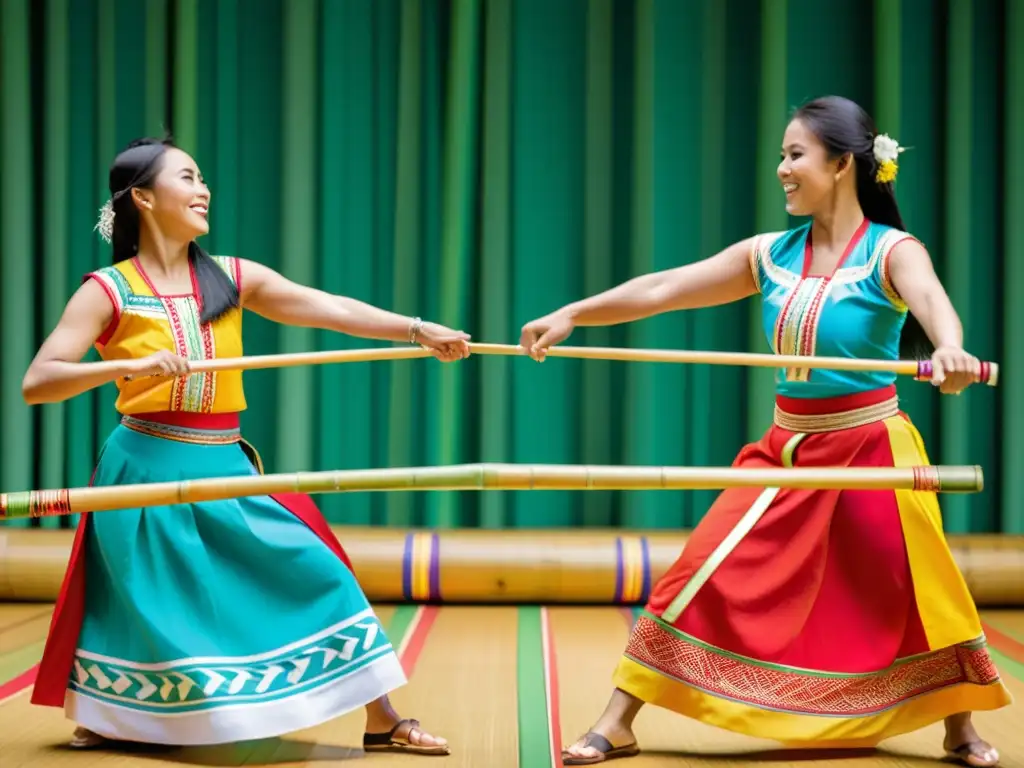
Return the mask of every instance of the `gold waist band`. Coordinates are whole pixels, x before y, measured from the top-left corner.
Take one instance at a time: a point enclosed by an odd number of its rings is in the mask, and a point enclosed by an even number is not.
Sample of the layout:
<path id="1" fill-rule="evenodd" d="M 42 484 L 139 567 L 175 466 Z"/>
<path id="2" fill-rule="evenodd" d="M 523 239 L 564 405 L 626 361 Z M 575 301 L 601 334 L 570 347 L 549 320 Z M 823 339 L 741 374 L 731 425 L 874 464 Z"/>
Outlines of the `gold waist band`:
<path id="1" fill-rule="evenodd" d="M 875 404 L 837 413 L 823 414 L 794 414 L 784 411 L 776 404 L 774 418 L 775 425 L 786 430 L 799 433 L 819 433 L 850 429 L 881 421 L 899 414 L 899 404 L 898 397 L 893 397 Z"/>
<path id="2" fill-rule="evenodd" d="M 121 424 L 127 428 L 145 435 L 186 443 L 202 445 L 222 445 L 240 442 L 240 428 L 234 427 L 215 429 L 205 429 L 179 425 L 165 424 L 133 417 L 127 415 L 122 417 Z"/>

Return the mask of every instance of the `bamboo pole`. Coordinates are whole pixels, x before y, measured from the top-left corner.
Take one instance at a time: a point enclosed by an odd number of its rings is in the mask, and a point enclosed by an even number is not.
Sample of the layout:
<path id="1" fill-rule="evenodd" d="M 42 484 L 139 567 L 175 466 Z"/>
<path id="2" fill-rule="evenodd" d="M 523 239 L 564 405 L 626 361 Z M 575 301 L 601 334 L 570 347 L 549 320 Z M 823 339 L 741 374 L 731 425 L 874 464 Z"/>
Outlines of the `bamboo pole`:
<path id="1" fill-rule="evenodd" d="M 848 358 L 705 351 L 636 349 L 597 347 L 554 346 L 545 352 L 549 357 L 636 362 L 651 362 L 724 365 L 779 368 L 798 367 L 816 369 L 881 372 L 891 372 L 924 381 L 932 377 L 931 361 L 854 359 Z M 379 349 L 290 353 L 194 361 L 189 365 L 192 372 L 259 369 L 341 363 L 397 360 L 430 357 L 433 351 L 420 347 L 395 347 Z M 517 345 L 486 343 L 470 343 L 471 354 L 507 356 L 526 356 L 525 349 Z M 163 386 L 170 386 L 171 378 L 160 378 L 150 387 L 129 399 L 122 408 L 127 412 Z M 982 362 L 981 381 L 993 387 L 998 385 L 999 368 L 997 363 Z"/>
<path id="2" fill-rule="evenodd" d="M 234 370 L 249 370 L 323 364 L 385 361 L 424 358 L 432 356 L 433 351 L 422 347 L 396 347 L 358 350 L 336 350 L 306 353 L 289 353 L 223 358 L 208 360 L 190 361 L 190 372 L 196 373 L 203 372 Z M 175 378 L 153 376 L 154 384 L 127 400 L 122 407 L 123 412 L 130 412 L 134 407 L 162 388 L 170 386 Z"/>
<path id="3" fill-rule="evenodd" d="M 555 346 L 546 350 L 546 355 L 552 357 L 639 362 L 650 362 L 702 364 L 779 368 L 797 367 L 801 368 L 894 373 L 912 376 L 919 380 L 930 380 L 933 371 L 931 361 L 866 359 L 750 353 L 703 351 L 635 349 L 600 347 Z M 525 355 L 526 351 L 521 346 L 481 343 L 470 344 L 472 354 L 513 355 Z M 992 387 L 998 384 L 998 363 L 981 362 L 981 381 Z"/>
<path id="4" fill-rule="evenodd" d="M 306 494 L 371 491 L 590 490 L 717 490 L 733 487 L 771 487 L 807 489 L 905 490 L 960 493 L 975 493 L 983 489 L 983 471 L 979 466 L 930 466 L 863 468 L 778 468 L 531 465 L 480 463 L 434 467 L 345 470 L 227 477 L 171 482 L 35 491 L 0 494 L 0 519 L 53 516 L 131 508 L 193 503 L 251 496 L 298 492 Z"/>

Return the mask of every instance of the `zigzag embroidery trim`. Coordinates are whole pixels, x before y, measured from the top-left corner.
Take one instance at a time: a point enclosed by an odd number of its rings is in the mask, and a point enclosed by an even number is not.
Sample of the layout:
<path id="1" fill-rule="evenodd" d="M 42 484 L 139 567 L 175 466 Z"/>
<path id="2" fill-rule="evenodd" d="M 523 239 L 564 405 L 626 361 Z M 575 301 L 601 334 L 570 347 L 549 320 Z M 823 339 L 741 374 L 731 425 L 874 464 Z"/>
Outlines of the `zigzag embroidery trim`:
<path id="1" fill-rule="evenodd" d="M 177 663 L 143 665 L 81 653 L 76 654 L 70 687 L 77 692 L 137 707 L 176 709 L 227 703 L 255 703 L 294 694 L 356 672 L 374 659 L 394 651 L 378 620 L 371 616 L 369 620 L 352 623 L 339 631 L 312 641 L 302 647 L 266 660 L 253 659 L 183 660 Z"/>

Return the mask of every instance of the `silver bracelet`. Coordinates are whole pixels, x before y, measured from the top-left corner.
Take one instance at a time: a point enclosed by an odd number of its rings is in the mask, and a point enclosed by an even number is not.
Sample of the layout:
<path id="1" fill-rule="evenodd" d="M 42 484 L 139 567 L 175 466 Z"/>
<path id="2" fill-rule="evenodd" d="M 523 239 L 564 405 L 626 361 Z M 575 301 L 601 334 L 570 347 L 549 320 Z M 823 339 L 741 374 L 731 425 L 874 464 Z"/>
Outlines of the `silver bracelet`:
<path id="1" fill-rule="evenodd" d="M 422 318 L 414 317 L 409 332 L 409 343 L 414 344 L 419 331 L 423 324 Z"/>

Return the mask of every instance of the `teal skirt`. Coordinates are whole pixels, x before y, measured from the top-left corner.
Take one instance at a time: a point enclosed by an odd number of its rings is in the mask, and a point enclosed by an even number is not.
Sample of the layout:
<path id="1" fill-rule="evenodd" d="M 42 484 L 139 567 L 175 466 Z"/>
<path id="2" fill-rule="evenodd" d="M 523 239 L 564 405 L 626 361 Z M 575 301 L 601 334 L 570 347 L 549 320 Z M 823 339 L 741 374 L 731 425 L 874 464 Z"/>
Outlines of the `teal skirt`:
<path id="1" fill-rule="evenodd" d="M 92 513 L 84 545 L 86 587 L 84 613 L 65 703 L 67 715 L 81 725 L 108 738 L 171 745 L 215 744 L 275 736 L 320 724 L 372 701 L 407 682 L 397 655 L 349 567 L 307 524 L 273 497 L 258 497 Z M 103 449 L 92 485 L 104 486 L 257 474 L 257 469 L 237 438 L 128 420 L 114 430 Z"/>

